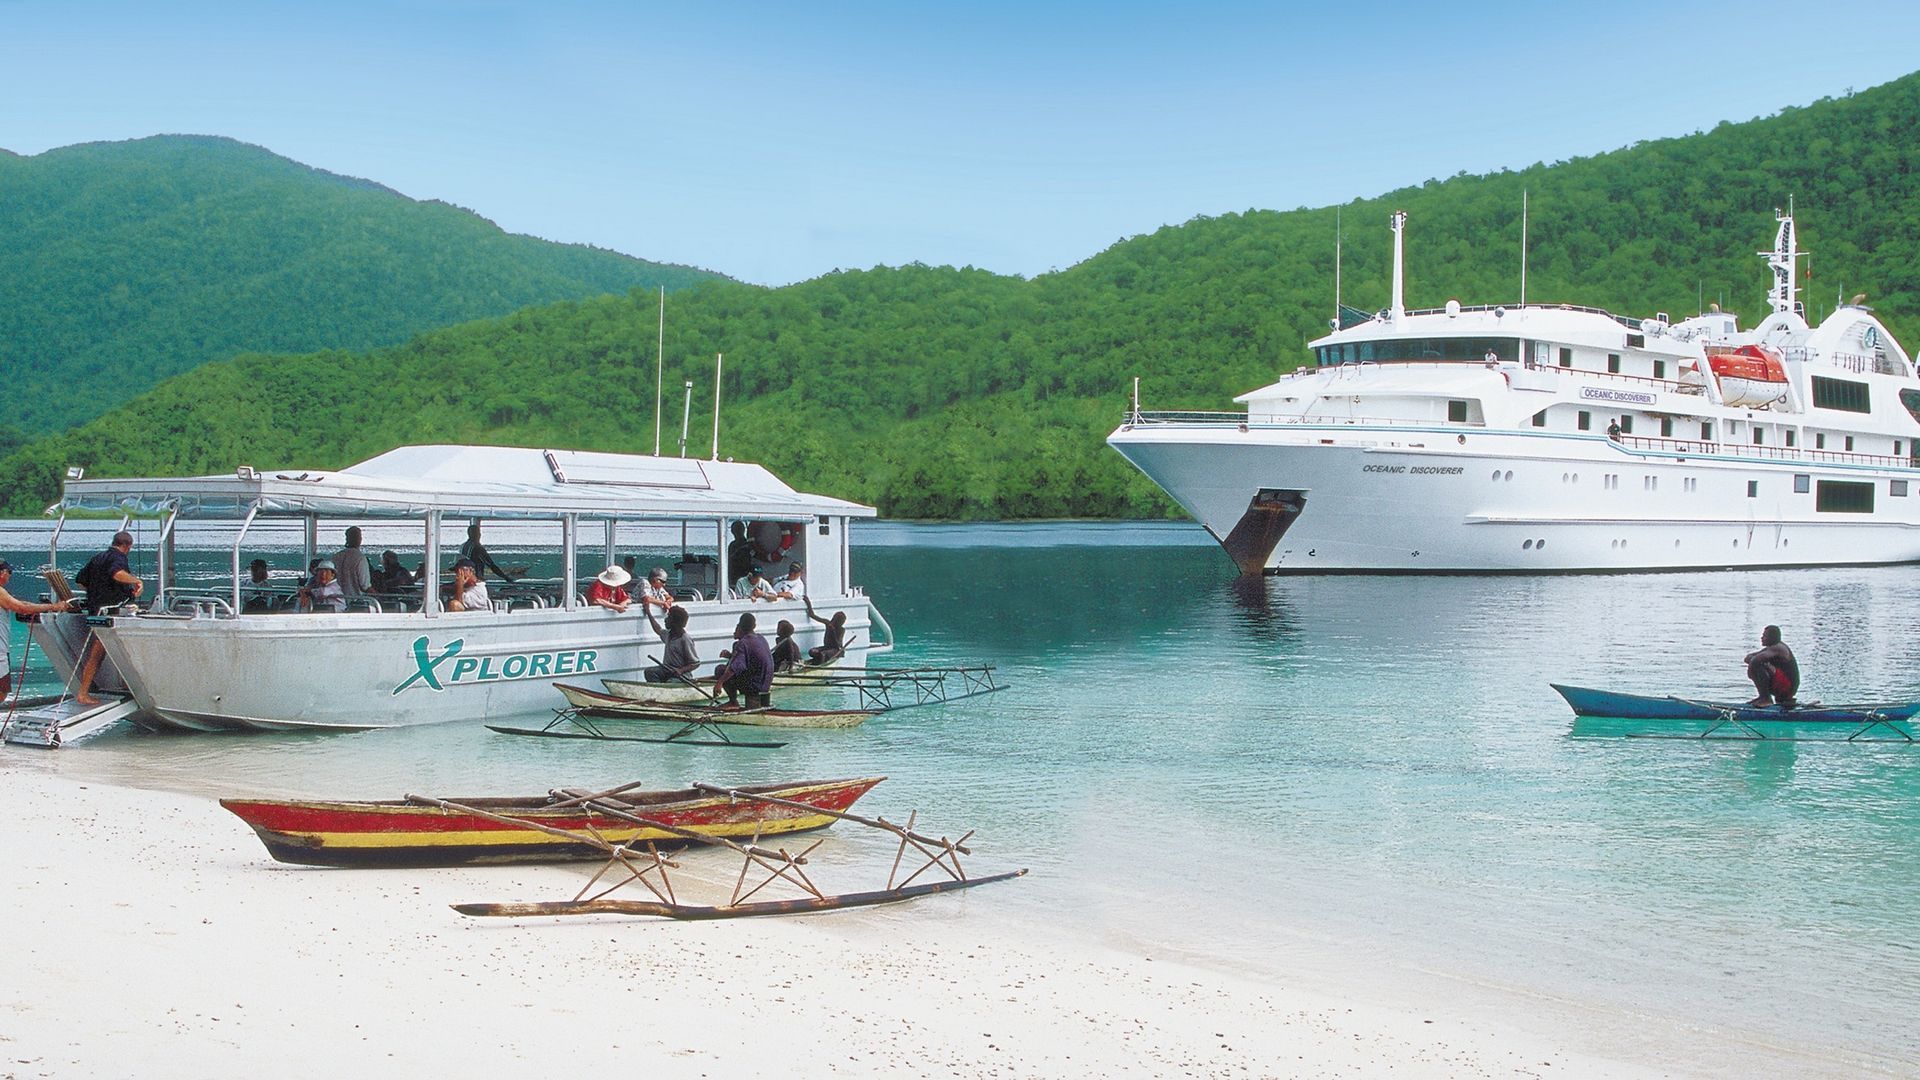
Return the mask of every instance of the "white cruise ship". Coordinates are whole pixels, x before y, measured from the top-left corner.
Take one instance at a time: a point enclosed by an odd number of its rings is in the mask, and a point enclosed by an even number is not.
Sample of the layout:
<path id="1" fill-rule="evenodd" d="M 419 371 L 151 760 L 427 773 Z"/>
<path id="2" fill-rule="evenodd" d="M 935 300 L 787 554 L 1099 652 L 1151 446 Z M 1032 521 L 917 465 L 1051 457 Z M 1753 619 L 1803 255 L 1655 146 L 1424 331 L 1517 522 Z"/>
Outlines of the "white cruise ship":
<path id="1" fill-rule="evenodd" d="M 1860 298 L 1811 327 L 1796 294 L 1797 245 L 1792 215 L 1778 215 L 1768 315 L 1749 331 L 1718 310 L 1681 321 L 1625 317 L 1593 308 L 1534 304 L 1406 310 L 1402 302 L 1404 213 L 1395 213 L 1392 306 L 1310 343 L 1317 363 L 1236 398 L 1244 413 L 1153 413 L 1135 408 L 1107 441 L 1209 529 L 1244 573 L 1633 571 L 1897 563 L 1920 558 L 1920 390 L 1910 358 Z"/>

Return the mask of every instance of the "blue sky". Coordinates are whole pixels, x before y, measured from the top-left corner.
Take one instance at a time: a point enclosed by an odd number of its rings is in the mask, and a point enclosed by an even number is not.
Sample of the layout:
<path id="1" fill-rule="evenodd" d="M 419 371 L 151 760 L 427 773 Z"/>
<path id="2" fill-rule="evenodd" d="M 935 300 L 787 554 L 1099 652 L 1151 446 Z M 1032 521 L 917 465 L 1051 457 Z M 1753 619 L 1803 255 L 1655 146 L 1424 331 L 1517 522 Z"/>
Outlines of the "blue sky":
<path id="1" fill-rule="evenodd" d="M 1126 237 L 1207 213 L 1326 205 L 1456 173 L 1524 167 L 1750 118 L 1894 79 L 1919 66 L 1920 4 L 1855 0 L 1838 19 L 1785 3 L 1618 3 L 1577 11 L 1521 3 L 1171 4 L 707 4 L 436 2 L 170 4 L 0 1 L 0 147 L 27 154 L 73 143 L 177 132 L 232 136 L 312 165 L 471 208 L 513 231 L 707 267 L 762 284 L 782 284 L 838 269 L 922 261 L 1030 275 L 1073 264 Z"/>

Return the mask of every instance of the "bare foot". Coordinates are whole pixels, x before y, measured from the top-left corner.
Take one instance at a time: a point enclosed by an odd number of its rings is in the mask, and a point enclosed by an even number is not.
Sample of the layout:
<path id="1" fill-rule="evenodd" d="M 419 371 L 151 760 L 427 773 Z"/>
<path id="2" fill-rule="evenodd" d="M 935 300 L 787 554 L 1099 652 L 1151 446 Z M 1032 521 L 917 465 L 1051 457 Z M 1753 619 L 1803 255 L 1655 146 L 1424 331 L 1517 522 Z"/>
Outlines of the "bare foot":
<path id="1" fill-rule="evenodd" d="M 1748 703 L 1748 707 L 1761 707 L 1770 706 L 1774 703 L 1772 697 L 1756 697 Z"/>
<path id="2" fill-rule="evenodd" d="M 75 696 L 75 701 L 82 706 L 96 706 L 101 704 L 101 700 L 87 695 L 83 694 Z"/>

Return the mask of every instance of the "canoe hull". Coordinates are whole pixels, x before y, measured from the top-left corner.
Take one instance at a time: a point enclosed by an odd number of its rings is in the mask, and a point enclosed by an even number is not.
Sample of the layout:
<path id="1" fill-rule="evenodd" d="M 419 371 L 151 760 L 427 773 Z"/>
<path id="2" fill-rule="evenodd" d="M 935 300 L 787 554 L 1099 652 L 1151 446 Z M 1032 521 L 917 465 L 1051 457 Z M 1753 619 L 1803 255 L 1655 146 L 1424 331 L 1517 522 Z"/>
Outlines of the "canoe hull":
<path id="1" fill-rule="evenodd" d="M 1777 706 L 1755 707 L 1736 702 L 1718 702 L 1630 694 L 1553 684 L 1577 716 L 1571 733 L 1583 736 L 1652 736 L 1672 738 L 1716 738 L 1860 741 L 1909 741 L 1914 738 L 1920 702 L 1869 703 L 1829 706 L 1810 705 L 1787 709 Z"/>
<path id="2" fill-rule="evenodd" d="M 607 857 L 599 847 L 493 819 L 399 801 L 302 801 L 223 799 L 220 804 L 251 826 L 276 861 L 303 865 L 345 867 L 418 867 L 595 860 Z M 807 804 L 815 810 L 716 797 L 691 789 L 663 792 L 628 792 L 615 797 L 641 815 L 710 836 L 747 839 L 810 831 L 831 825 L 836 818 L 819 810 L 846 811 L 883 777 L 748 786 L 739 789 Z M 553 796 L 522 798 L 483 798 L 452 800 L 491 812 L 577 832 L 590 828 L 611 843 L 656 843 L 663 847 L 685 846 L 686 839 L 576 807 L 555 808 Z"/>
<path id="3" fill-rule="evenodd" d="M 698 722 L 763 727 L 798 728 L 842 728 L 856 726 L 877 714 L 877 710 L 863 709 L 822 710 L 764 709 L 731 711 L 666 703 L 637 701 L 576 686 L 556 683 L 556 687 L 572 707 L 589 716 L 687 723 Z"/>

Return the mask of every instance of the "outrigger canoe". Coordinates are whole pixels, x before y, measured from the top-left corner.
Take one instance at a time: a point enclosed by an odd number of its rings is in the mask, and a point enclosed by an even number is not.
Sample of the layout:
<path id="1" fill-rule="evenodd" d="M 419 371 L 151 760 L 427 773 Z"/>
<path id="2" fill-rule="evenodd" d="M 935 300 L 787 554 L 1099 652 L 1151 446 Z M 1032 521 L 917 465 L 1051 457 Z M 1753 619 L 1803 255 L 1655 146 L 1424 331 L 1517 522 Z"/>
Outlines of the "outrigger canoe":
<path id="1" fill-rule="evenodd" d="M 612 815 L 599 808 L 622 808 L 645 820 L 717 838 L 768 837 L 825 828 L 884 778 L 865 778 L 747 786 L 736 789 L 784 802 L 739 799 L 697 788 L 663 791 L 637 791 L 619 787 L 593 796 L 558 791 L 545 796 L 451 800 L 485 814 L 446 809 L 442 801 L 416 798 L 374 802 L 223 799 L 220 803 L 254 829 L 274 859 L 282 862 L 335 867 L 426 866 L 573 861 L 606 858 L 605 849 L 564 833 L 593 833 L 613 844 L 686 845 L 688 838 Z"/>
<path id="2" fill-rule="evenodd" d="M 842 728 L 859 725 L 884 710 L 854 708 L 807 710 L 775 708 L 735 708 L 640 701 L 562 683 L 554 683 L 555 687 L 573 708 L 586 715 L 701 724 L 732 724 L 763 727 L 801 728 Z"/>
<path id="3" fill-rule="evenodd" d="M 1850 741 L 1914 741 L 1913 718 L 1920 713 L 1920 702 L 1894 702 L 1827 705 L 1811 702 L 1790 707 L 1764 706 L 1667 696 L 1638 695 L 1550 683 L 1577 715 L 1575 734 L 1590 735 L 1616 734 L 1649 737 L 1771 739 L 1828 739 Z"/>

